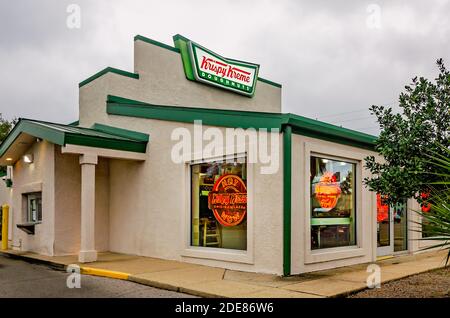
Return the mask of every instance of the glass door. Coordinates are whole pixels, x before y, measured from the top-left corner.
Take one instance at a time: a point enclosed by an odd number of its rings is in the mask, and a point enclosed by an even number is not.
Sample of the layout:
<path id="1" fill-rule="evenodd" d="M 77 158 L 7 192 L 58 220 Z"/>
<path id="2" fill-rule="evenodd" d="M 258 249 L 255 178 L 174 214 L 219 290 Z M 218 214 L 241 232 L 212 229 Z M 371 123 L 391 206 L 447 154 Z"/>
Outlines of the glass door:
<path id="1" fill-rule="evenodd" d="M 391 255 L 395 252 L 400 252 L 408 250 L 407 241 L 407 209 L 406 202 L 398 203 L 391 207 L 383 202 L 383 198 L 377 193 L 377 256 L 382 256 Z"/>
<path id="2" fill-rule="evenodd" d="M 394 238 L 394 234 L 392 230 L 392 219 L 393 221 L 391 210 L 388 205 L 384 203 L 381 195 L 377 193 L 377 256 L 381 256 L 392 255 L 394 250 L 393 246 Z"/>
<path id="3" fill-rule="evenodd" d="M 393 223 L 394 245 L 394 252 L 399 252 L 408 250 L 407 241 L 407 208 L 406 201 L 402 203 L 398 203 L 392 208 L 393 212 Z"/>

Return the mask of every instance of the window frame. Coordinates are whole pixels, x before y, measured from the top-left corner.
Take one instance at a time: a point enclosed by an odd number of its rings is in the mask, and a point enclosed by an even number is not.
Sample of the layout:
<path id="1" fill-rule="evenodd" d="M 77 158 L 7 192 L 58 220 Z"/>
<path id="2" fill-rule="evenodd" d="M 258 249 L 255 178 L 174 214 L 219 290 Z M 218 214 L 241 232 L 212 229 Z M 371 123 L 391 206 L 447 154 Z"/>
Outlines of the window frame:
<path id="1" fill-rule="evenodd" d="M 182 239 L 181 256 L 183 257 L 207 259 L 214 260 L 248 264 L 254 264 L 254 232 L 253 209 L 253 191 L 254 171 L 255 165 L 248 162 L 247 152 L 241 153 L 230 153 L 220 156 L 198 159 L 185 162 L 185 178 L 184 182 L 185 206 L 182 217 L 183 220 L 182 225 L 183 241 Z M 191 166 L 198 164 L 242 158 L 246 158 L 247 188 L 247 250 L 241 250 L 212 247 L 196 246 L 191 246 L 191 236 L 192 226 L 191 217 L 192 197 L 191 193 L 192 189 L 192 183 Z"/>
<path id="2" fill-rule="evenodd" d="M 325 248 L 319 248 L 313 249 L 310 245 L 311 251 L 326 250 L 345 247 L 351 247 L 358 246 L 357 242 L 358 232 L 357 224 L 358 222 L 358 218 L 357 199 L 359 195 L 356 181 L 357 177 L 357 166 L 358 162 L 354 160 L 350 160 L 342 158 L 336 159 L 338 158 L 331 158 L 330 156 L 320 155 L 314 154 L 316 153 L 311 153 L 309 157 L 309 162 L 311 166 L 311 161 L 313 157 L 319 159 L 323 159 L 330 160 L 334 162 L 344 162 L 348 164 L 352 165 L 352 173 L 354 170 L 353 182 L 352 180 L 353 185 L 352 194 L 353 194 L 352 203 L 352 208 L 354 209 L 353 213 L 354 222 L 353 226 L 354 230 L 355 244 L 344 246 L 333 247 Z M 310 218 L 310 234 L 311 232 L 311 219 L 313 219 L 311 207 L 311 201 L 312 199 L 310 195 L 310 208 L 309 212 Z M 310 194 L 311 192 L 312 185 L 310 180 L 309 186 Z M 311 167 L 309 171 L 311 175 Z M 311 242 L 311 236 L 310 238 L 310 244 Z"/>
<path id="3" fill-rule="evenodd" d="M 25 194 L 26 198 L 26 222 L 32 224 L 38 224 L 42 223 L 43 214 L 42 207 L 42 192 L 30 192 L 32 193 L 27 193 Z M 40 200 L 40 204 L 41 205 L 37 204 L 36 213 L 36 220 L 33 220 L 30 203 L 32 199 L 39 200 Z M 40 207 L 40 214 L 39 211 L 39 205 Z"/>
<path id="4" fill-rule="evenodd" d="M 363 210 L 362 202 L 373 201 L 372 195 L 364 191 L 362 184 L 363 178 L 363 161 L 366 155 L 362 153 L 350 151 L 320 143 L 312 142 L 305 142 L 304 147 L 303 166 L 305 179 L 303 183 L 304 194 L 303 198 L 304 202 L 303 207 L 304 241 L 304 265 L 345 259 L 350 258 L 368 256 L 370 253 L 369 247 L 373 239 L 372 230 L 364 221 L 364 217 L 368 217 L 373 214 L 372 207 L 365 207 Z M 310 164 L 311 156 L 319 157 L 332 160 L 343 161 L 356 164 L 354 180 L 355 184 L 355 196 L 356 202 L 355 207 L 356 229 L 356 245 L 311 250 L 311 195 L 310 172 Z"/>

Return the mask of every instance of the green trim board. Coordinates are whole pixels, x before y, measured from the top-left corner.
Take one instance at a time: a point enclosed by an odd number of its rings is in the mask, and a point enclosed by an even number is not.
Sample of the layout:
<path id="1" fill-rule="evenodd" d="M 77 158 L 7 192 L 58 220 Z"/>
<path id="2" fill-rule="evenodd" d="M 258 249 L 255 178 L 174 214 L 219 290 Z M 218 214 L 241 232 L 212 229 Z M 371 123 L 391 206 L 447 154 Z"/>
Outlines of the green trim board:
<path id="1" fill-rule="evenodd" d="M 94 124 L 91 128 L 97 131 L 99 131 L 130 139 L 131 139 L 144 142 L 148 142 L 149 140 L 149 136 L 148 134 L 130 130 L 102 124 L 96 123 L 94 123 Z"/>
<path id="2" fill-rule="evenodd" d="M 270 80 L 259 77 L 258 76 L 258 80 L 267 84 L 280 88 L 282 88 L 282 84 L 281 84 L 271 81 Z"/>
<path id="3" fill-rule="evenodd" d="M 86 79 L 79 83 L 79 87 L 81 87 L 108 73 L 112 73 L 132 78 L 137 79 L 139 79 L 139 74 L 134 73 L 126 71 L 111 67 L 106 67 L 106 68 L 100 71 Z"/>
<path id="4" fill-rule="evenodd" d="M 331 225 L 347 225 L 351 224 L 351 218 L 311 218 L 311 226 Z"/>
<path id="5" fill-rule="evenodd" d="M 108 95 L 107 104 L 107 114 L 163 120 L 181 122 L 187 122 L 192 123 L 196 120 L 202 120 L 205 125 L 229 127 L 253 128 L 257 129 L 262 128 L 272 129 L 271 128 L 280 128 L 279 120 L 270 116 L 263 115 L 268 113 L 260 113 L 241 111 L 235 112 L 233 111 L 192 107 L 170 106 L 150 104 L 126 99 L 119 97 Z"/>
<path id="6" fill-rule="evenodd" d="M 373 150 L 377 137 L 360 132 L 348 129 L 289 113 L 275 113 L 244 111 L 213 109 L 197 107 L 186 107 L 178 106 L 158 105 L 127 99 L 120 97 L 108 95 L 107 100 L 107 114 L 116 115 L 192 123 L 196 120 L 202 120 L 204 125 L 219 126 L 223 127 L 250 128 L 260 129 L 265 128 L 269 130 L 276 129 L 280 131 L 287 125 L 291 126 L 293 133 L 320 139 L 367 149 Z"/>
<path id="7" fill-rule="evenodd" d="M 177 47 L 173 47 L 164 43 L 148 38 L 141 35 L 137 35 L 134 37 L 134 41 L 140 40 L 146 43 L 152 44 L 168 50 L 178 53 L 180 53 L 180 51 Z"/>
<path id="8" fill-rule="evenodd" d="M 78 126 L 79 124 L 79 120 L 72 122 L 67 125 L 71 126 Z"/>
<path id="9" fill-rule="evenodd" d="M 182 36 L 178 34 L 173 36 L 173 41 L 175 46 L 179 51 L 181 55 L 183 67 L 185 74 L 186 78 L 189 80 L 195 81 L 195 78 L 191 61 L 189 54 L 189 50 L 187 44 L 189 40 Z"/>
<path id="10" fill-rule="evenodd" d="M 86 128 L 34 120 L 26 119 L 21 118 L 0 146 L 0 156 L 1 158 L 14 143 L 18 136 L 23 133 L 28 134 L 37 138 L 43 139 L 55 144 L 63 146 L 70 144 L 94 147 L 111 149 L 135 152 L 145 153 L 148 139 L 145 139 L 145 134 L 127 131 L 117 128 L 113 132 L 112 127 L 108 128 L 104 125 L 97 124 L 97 128 Z"/>
<path id="11" fill-rule="evenodd" d="M 291 223 L 292 191 L 292 127 L 288 125 L 284 127 L 283 136 L 283 275 L 288 277 L 291 273 Z"/>

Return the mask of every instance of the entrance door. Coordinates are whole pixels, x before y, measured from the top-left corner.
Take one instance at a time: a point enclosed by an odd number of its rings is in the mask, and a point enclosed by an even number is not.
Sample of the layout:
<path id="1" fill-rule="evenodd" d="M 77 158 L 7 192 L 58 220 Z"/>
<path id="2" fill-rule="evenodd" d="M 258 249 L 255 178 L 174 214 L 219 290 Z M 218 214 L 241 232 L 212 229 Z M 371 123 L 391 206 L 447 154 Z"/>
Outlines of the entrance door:
<path id="1" fill-rule="evenodd" d="M 382 256 L 391 255 L 395 252 L 407 251 L 407 215 L 406 202 L 398 203 L 391 207 L 384 203 L 380 195 L 377 195 L 377 256 Z"/>

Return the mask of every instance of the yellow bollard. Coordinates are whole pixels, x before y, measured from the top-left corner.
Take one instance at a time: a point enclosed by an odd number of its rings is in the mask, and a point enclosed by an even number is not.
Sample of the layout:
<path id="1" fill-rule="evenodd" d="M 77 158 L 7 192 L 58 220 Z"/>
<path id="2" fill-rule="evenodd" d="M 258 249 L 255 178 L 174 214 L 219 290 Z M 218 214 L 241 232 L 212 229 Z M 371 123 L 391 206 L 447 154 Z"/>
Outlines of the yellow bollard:
<path id="1" fill-rule="evenodd" d="M 8 248 L 8 224 L 9 210 L 9 206 L 5 204 L 5 205 L 2 206 L 2 244 L 1 249 L 3 250 L 7 250 Z"/>

